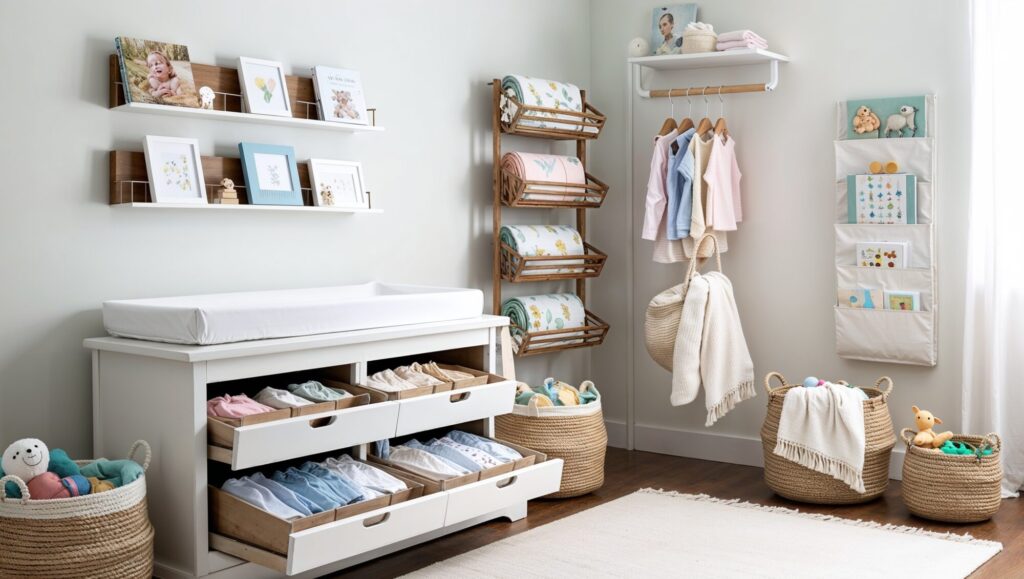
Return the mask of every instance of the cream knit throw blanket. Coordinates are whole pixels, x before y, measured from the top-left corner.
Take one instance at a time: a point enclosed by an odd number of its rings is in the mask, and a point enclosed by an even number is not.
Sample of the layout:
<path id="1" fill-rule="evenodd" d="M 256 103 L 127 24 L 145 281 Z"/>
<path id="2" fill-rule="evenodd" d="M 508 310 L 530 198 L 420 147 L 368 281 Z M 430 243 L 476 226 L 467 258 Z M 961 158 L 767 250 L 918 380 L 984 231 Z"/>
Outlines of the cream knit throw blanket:
<path id="1" fill-rule="evenodd" d="M 703 383 L 707 412 L 706 426 L 711 426 L 740 402 L 756 396 L 753 379 L 753 364 L 747 347 L 729 279 L 720 272 L 711 272 L 705 275 L 698 275 L 691 279 L 685 298 L 673 356 L 673 385 L 670 401 L 674 407 L 692 402 Z"/>
<path id="2" fill-rule="evenodd" d="M 843 482 L 856 492 L 864 493 L 863 470 L 865 447 L 865 436 L 862 398 L 851 388 L 836 384 L 828 384 L 820 387 L 806 388 L 799 386 L 786 391 L 779 427 L 777 443 L 773 453 L 817 472 L 823 473 Z"/>

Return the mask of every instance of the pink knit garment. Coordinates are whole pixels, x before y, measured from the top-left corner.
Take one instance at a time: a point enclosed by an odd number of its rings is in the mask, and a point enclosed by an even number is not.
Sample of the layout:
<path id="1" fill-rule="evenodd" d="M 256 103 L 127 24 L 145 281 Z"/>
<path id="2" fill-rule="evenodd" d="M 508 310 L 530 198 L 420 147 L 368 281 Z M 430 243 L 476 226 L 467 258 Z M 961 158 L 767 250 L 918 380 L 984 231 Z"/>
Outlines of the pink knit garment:
<path id="1" fill-rule="evenodd" d="M 239 418 L 251 415 L 274 411 L 275 409 L 255 401 L 243 394 L 235 396 L 229 395 L 219 396 L 207 401 L 207 414 L 212 417 L 235 418 Z"/>

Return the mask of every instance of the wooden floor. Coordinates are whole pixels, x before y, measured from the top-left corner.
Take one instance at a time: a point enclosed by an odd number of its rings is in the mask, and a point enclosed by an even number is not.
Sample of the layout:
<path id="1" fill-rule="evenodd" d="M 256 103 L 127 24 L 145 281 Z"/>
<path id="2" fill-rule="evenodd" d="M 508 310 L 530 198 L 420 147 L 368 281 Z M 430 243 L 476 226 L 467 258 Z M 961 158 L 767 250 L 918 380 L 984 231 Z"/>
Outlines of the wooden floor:
<path id="1" fill-rule="evenodd" d="M 972 575 L 972 579 L 1024 577 L 1024 500 L 1005 500 L 997 516 L 992 521 L 971 525 L 948 525 L 930 522 L 910 515 L 901 501 L 899 481 L 892 481 L 883 498 L 867 504 L 842 507 L 818 507 L 792 502 L 774 495 L 763 483 L 763 470 L 758 468 L 610 448 L 606 462 L 606 483 L 598 492 L 576 499 L 531 501 L 528 518 L 512 523 L 502 520 L 481 525 L 353 568 L 336 576 L 376 578 L 395 577 L 623 496 L 645 487 L 651 487 L 690 493 L 704 493 L 720 498 L 737 498 L 766 505 L 792 507 L 805 511 L 831 514 L 848 518 L 915 526 L 942 532 L 969 533 L 978 538 L 1002 542 L 1005 549 Z"/>

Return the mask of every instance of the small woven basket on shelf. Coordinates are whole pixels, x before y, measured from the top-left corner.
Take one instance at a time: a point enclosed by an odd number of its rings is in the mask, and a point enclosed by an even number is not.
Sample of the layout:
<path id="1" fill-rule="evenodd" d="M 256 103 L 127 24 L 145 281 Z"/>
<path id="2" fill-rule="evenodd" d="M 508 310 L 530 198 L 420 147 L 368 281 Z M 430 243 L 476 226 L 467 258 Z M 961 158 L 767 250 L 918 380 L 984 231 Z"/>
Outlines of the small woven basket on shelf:
<path id="1" fill-rule="evenodd" d="M 923 448 L 913 445 L 914 430 L 906 428 L 901 431 L 901 438 L 908 445 L 902 473 L 902 494 L 909 511 L 915 515 L 937 521 L 955 523 L 980 522 L 991 518 L 1001 505 L 1001 484 L 1003 473 L 1000 459 L 1001 439 L 994 433 L 983 436 L 954 435 L 952 441 L 968 443 L 978 449 L 987 444 L 993 449 L 991 455 L 956 455 L 946 454 L 936 449 Z"/>
<path id="2" fill-rule="evenodd" d="M 76 497 L 45 500 L 31 500 L 27 486 L 18 476 L 8 475 L 0 479 L 0 577 L 39 577 L 133 579 L 152 577 L 154 532 L 149 520 L 147 511 L 145 474 L 127 485 L 99 493 Z M 146 441 L 137 441 L 129 453 L 129 458 L 140 448 L 145 449 L 144 471 L 149 467 L 152 451 Z M 21 499 L 6 498 L 5 486 L 8 481 L 16 482 L 22 493 Z M 75 461 L 81 466 L 93 461 Z"/>
<path id="3" fill-rule="evenodd" d="M 688 34 L 684 33 L 683 38 L 683 43 L 681 49 L 681 53 L 686 54 L 712 52 L 716 51 L 717 36 L 714 32 L 706 33 Z"/>
<path id="4" fill-rule="evenodd" d="M 869 397 L 862 402 L 865 427 L 865 458 L 862 471 L 865 493 L 858 493 L 839 480 L 797 464 L 774 453 L 785 394 L 790 388 L 803 386 L 788 384 L 783 376 L 775 371 L 765 376 L 765 387 L 769 395 L 767 415 L 761 431 L 764 460 L 765 480 L 768 486 L 779 495 L 792 500 L 817 504 L 855 504 L 869 501 L 883 494 L 888 485 L 890 456 L 895 443 L 895 435 L 886 400 L 893 390 L 893 380 L 888 377 L 879 378 L 874 387 L 860 387 Z M 781 386 L 772 389 L 771 378 L 777 378 Z M 885 391 L 880 388 L 883 382 L 888 383 Z"/>
<path id="5" fill-rule="evenodd" d="M 546 497 L 550 498 L 566 498 L 580 496 L 594 491 L 603 486 L 605 455 L 607 444 L 607 435 L 599 400 L 580 407 L 555 407 L 532 410 L 522 405 L 515 405 L 513 413 L 494 417 L 497 438 L 542 452 L 550 458 L 561 458 L 564 462 L 560 490 Z M 577 409 L 577 413 L 567 414 Z"/>

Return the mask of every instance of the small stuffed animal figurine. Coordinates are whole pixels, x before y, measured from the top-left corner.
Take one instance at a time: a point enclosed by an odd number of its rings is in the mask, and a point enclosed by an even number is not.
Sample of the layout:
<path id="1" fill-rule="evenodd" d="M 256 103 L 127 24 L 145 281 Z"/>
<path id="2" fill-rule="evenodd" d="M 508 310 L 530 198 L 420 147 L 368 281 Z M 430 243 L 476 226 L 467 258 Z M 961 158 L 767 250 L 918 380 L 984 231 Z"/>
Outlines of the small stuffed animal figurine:
<path id="1" fill-rule="evenodd" d="M 216 94 L 210 86 L 204 86 L 199 88 L 198 94 L 202 109 L 212 110 Z"/>
<path id="2" fill-rule="evenodd" d="M 8 475 L 14 475 L 26 482 L 31 498 L 37 500 L 45 499 L 64 498 L 89 494 L 91 490 L 90 482 L 79 474 L 62 478 L 55 473 L 48 471 L 50 455 L 48 447 L 41 440 L 28 438 L 16 441 L 5 450 L 2 460 L 3 471 Z"/>
<path id="3" fill-rule="evenodd" d="M 876 131 L 881 127 L 881 122 L 878 116 L 867 106 L 860 106 L 857 110 L 852 120 L 854 131 L 858 134 L 863 134 Z"/>
<path id="4" fill-rule="evenodd" d="M 952 438 L 953 433 L 948 431 L 940 434 L 936 434 L 933 429 L 934 424 L 942 424 L 941 419 L 934 416 L 931 412 L 919 409 L 917 406 L 912 406 L 912 410 L 915 414 L 915 419 L 916 425 L 919 431 L 915 436 L 912 443 L 916 446 L 928 448 L 939 448 L 948 440 Z"/>

